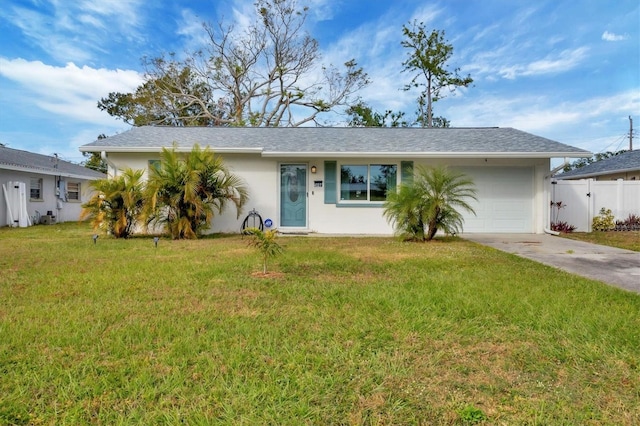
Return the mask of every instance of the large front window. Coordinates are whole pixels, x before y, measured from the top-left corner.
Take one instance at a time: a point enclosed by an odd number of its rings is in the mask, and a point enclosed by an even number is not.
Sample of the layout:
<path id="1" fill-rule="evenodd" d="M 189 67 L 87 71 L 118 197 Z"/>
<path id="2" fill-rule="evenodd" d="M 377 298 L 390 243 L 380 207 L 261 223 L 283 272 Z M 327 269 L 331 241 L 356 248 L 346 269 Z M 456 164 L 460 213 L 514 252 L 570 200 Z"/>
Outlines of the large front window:
<path id="1" fill-rule="evenodd" d="M 391 164 L 374 164 L 364 165 L 342 165 L 340 179 L 340 201 L 358 201 L 381 202 L 386 200 L 387 189 L 395 188 L 397 181 L 397 165 Z"/>

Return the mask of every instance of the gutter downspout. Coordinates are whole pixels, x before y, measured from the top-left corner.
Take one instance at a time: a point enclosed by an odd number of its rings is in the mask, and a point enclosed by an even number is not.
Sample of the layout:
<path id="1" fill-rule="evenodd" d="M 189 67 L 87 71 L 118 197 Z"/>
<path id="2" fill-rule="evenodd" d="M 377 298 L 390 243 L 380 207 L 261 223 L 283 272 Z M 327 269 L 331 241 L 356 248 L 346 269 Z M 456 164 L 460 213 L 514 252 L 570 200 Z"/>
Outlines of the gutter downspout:
<path id="1" fill-rule="evenodd" d="M 108 158 L 105 151 L 101 151 L 100 156 L 103 161 L 113 170 L 113 177 L 116 177 L 117 173 L 117 169 L 116 167 Z M 109 170 L 107 170 L 107 175 L 109 175 Z"/>
<path id="2" fill-rule="evenodd" d="M 544 176 L 545 180 L 549 179 L 551 177 L 560 170 L 564 168 L 569 162 L 567 157 L 565 157 L 563 163 L 550 171 L 549 173 Z M 556 231 L 550 230 L 551 215 L 552 214 L 548 213 L 548 217 L 546 227 L 543 229 L 544 233 L 556 236 L 560 235 L 560 233 Z M 547 188 L 547 201 L 550 198 L 548 192 Z"/>

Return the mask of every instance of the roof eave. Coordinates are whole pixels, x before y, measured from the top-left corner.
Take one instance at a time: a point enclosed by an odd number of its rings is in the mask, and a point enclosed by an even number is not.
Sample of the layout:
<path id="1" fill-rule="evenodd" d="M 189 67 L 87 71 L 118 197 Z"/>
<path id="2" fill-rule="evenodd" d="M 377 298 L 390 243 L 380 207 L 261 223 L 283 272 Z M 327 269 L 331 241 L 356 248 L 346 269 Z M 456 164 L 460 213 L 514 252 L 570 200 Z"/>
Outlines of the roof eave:
<path id="1" fill-rule="evenodd" d="M 95 152 L 118 153 L 158 153 L 165 149 L 171 149 L 172 147 L 168 146 L 146 147 L 122 147 L 100 146 L 85 146 L 87 145 L 78 147 L 81 152 Z M 263 147 L 253 148 L 242 148 L 216 147 L 207 145 L 202 148 L 207 148 L 216 153 L 255 153 L 259 154 L 263 152 Z M 177 152 L 190 152 L 194 146 L 176 146 L 175 148 Z"/>
<path id="2" fill-rule="evenodd" d="M 261 153 L 263 157 L 298 157 L 321 158 L 325 157 L 346 158 L 360 157 L 379 158 L 397 157 L 408 158 L 515 158 L 566 158 L 564 157 L 576 158 L 589 157 L 592 153 L 560 152 L 356 152 L 352 151 L 346 152 L 314 152 L 298 151 L 294 152 L 284 151 L 269 151 Z"/>
<path id="3" fill-rule="evenodd" d="M 62 171 L 60 170 L 42 169 L 25 166 L 9 165 L 4 164 L 0 165 L 0 169 L 10 170 L 44 175 L 51 176 L 57 176 L 64 177 L 87 180 L 93 180 L 100 179 L 100 177 Z"/>
<path id="4" fill-rule="evenodd" d="M 559 179 L 585 179 L 602 176 L 617 174 L 624 173 L 635 172 L 640 169 L 636 167 L 637 168 L 631 168 L 614 170 L 604 171 L 571 175 L 567 176 L 563 176 L 560 174 L 553 177 Z"/>

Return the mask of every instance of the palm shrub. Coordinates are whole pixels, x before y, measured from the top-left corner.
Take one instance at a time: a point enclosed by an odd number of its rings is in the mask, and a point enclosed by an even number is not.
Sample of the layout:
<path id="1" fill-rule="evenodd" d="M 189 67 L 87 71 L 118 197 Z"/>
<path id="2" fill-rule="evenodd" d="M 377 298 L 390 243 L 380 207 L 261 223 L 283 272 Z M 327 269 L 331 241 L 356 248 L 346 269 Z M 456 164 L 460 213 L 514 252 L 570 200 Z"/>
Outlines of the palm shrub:
<path id="1" fill-rule="evenodd" d="M 476 214 L 467 199 L 477 200 L 473 180 L 464 174 L 450 169 L 445 166 L 429 167 L 417 166 L 413 182 L 401 184 L 397 189 L 389 191 L 384 206 L 384 215 L 389 222 L 393 223 L 396 232 L 405 239 L 424 241 L 433 239 L 439 229 L 448 234 L 454 234 L 460 232 L 463 227 L 463 219 L 460 209 Z"/>
<path id="2" fill-rule="evenodd" d="M 267 274 L 267 267 L 268 259 L 282 253 L 283 249 L 276 241 L 277 233 L 276 229 L 264 231 L 254 227 L 245 230 L 244 233 L 252 236 L 249 245 L 258 249 L 262 255 L 263 261 L 263 273 Z"/>
<path id="3" fill-rule="evenodd" d="M 83 209 L 80 218 L 82 220 L 90 218 L 94 229 L 102 228 L 112 235 L 117 238 L 126 238 L 132 234 L 144 206 L 143 177 L 143 170 L 124 169 L 117 177 L 96 180 L 91 183 L 94 192 L 90 199 L 82 205 Z"/>
<path id="4" fill-rule="evenodd" d="M 422 201 L 416 185 L 412 184 L 401 184 L 397 189 L 388 191 L 383 213 L 387 220 L 394 223 L 396 233 L 405 240 L 414 240 L 425 241 L 425 224 L 428 219 L 425 205 Z"/>
<path id="5" fill-rule="evenodd" d="M 147 188 L 148 205 L 145 214 L 146 224 L 162 225 L 174 239 L 198 238 L 204 230 L 208 229 L 215 214 L 221 214 L 229 203 L 234 205 L 239 216 L 248 198 L 248 192 L 242 179 L 232 174 L 225 166 L 221 157 L 217 156 L 208 148 L 202 149 L 196 144 L 188 154 L 182 155 L 177 152 L 175 146 L 171 149 L 163 148 L 158 167 L 151 168 Z"/>

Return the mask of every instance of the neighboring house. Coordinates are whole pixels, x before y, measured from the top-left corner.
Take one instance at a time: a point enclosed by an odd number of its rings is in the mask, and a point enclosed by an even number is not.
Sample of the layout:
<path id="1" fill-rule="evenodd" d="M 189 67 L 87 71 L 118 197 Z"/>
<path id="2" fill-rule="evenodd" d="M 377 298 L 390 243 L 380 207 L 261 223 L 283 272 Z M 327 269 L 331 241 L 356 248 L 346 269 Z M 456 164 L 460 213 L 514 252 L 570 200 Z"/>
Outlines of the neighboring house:
<path id="1" fill-rule="evenodd" d="M 4 192 L 1 185 L 7 186 L 8 182 L 21 182 L 25 184 L 26 190 L 26 210 L 32 223 L 40 220 L 44 216 L 43 222 L 61 222 L 78 220 L 81 210 L 81 204 L 86 201 L 89 190 L 89 181 L 104 178 L 105 174 L 53 157 L 0 146 L 0 190 Z M 0 193 L 0 226 L 10 225 L 7 208 L 7 199 L 4 193 Z"/>
<path id="2" fill-rule="evenodd" d="M 394 229 L 383 217 L 384 190 L 409 178 L 413 166 L 445 164 L 469 175 L 477 186 L 478 202 L 472 202 L 477 215 L 465 214 L 464 232 L 542 233 L 549 225 L 549 190 L 550 158 L 589 157 L 589 152 L 511 128 L 457 128 L 435 129 L 410 128 L 259 128 L 195 127 L 137 127 L 128 131 L 79 147 L 82 152 L 101 152 L 109 165 L 109 174 L 113 175 L 126 168 L 149 170 L 159 158 L 160 149 L 175 146 L 180 151 L 187 152 L 197 143 L 203 148 L 207 146 L 223 158 L 230 171 L 244 179 L 249 190 L 250 200 L 239 219 L 232 209 L 213 219 L 213 232 L 238 232 L 247 212 L 255 208 L 264 219 L 270 219 L 274 227 L 284 232 L 314 232 L 326 234 L 367 234 L 390 235 Z"/>
<path id="3" fill-rule="evenodd" d="M 560 173 L 554 176 L 557 179 L 569 179 L 573 180 L 580 179 L 593 179 L 598 181 L 623 179 L 624 180 L 640 180 L 640 149 L 633 151 L 628 151 L 590 164 L 567 172 Z"/>

